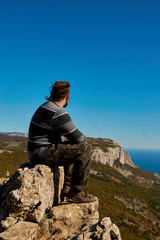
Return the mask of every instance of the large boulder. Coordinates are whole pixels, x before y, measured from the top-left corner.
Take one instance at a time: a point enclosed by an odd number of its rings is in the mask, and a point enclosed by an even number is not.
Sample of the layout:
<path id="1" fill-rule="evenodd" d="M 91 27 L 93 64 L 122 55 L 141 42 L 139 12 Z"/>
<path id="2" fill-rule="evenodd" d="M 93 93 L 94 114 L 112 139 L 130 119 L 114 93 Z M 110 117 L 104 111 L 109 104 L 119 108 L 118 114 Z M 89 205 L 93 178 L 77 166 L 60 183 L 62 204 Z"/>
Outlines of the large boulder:
<path id="1" fill-rule="evenodd" d="M 51 209 L 54 203 L 58 203 L 59 201 L 60 192 L 63 186 L 63 171 L 62 167 L 57 167 L 52 171 L 48 166 L 42 165 L 37 165 L 35 166 L 27 164 L 29 165 L 23 166 L 15 172 L 15 173 L 3 187 L 3 193 L 1 197 L 1 207 L 0 211 L 1 229 L 6 229 L 16 222 L 25 220 L 39 223 L 43 218 L 44 214 Z M 53 181 L 55 177 L 56 181 Z"/>
<path id="2" fill-rule="evenodd" d="M 60 205 L 54 206 L 51 210 L 49 215 L 49 219 L 46 219 L 43 224 L 40 231 L 39 232 L 39 239 L 43 238 L 42 237 L 42 236 L 46 239 L 54 239 L 58 240 L 71 239 L 81 232 L 83 230 L 81 229 L 86 229 L 86 228 L 96 224 L 99 220 L 99 214 L 98 210 L 99 204 L 98 198 L 97 201 L 90 203 L 78 203 L 64 202 Z"/>
<path id="3" fill-rule="evenodd" d="M 33 240 L 37 238 L 38 226 L 38 224 L 30 222 L 22 221 L 21 221 L 14 225 L 13 225 L 7 230 L 2 233 L 0 233 L 0 240 Z"/>

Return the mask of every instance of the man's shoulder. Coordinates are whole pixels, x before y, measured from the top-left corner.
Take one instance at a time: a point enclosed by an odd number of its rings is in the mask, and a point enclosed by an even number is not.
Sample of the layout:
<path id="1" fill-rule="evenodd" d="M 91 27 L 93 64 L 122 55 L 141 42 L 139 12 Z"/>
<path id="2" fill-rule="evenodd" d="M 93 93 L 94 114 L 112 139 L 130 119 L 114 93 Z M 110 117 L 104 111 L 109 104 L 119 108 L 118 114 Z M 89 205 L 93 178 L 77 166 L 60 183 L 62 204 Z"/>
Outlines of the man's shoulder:
<path id="1" fill-rule="evenodd" d="M 58 113 L 58 115 L 61 114 L 68 114 L 66 110 L 63 108 L 62 108 L 55 103 L 51 101 L 48 101 L 44 103 L 41 105 L 41 107 L 50 111 L 51 111 L 55 112 L 56 116 Z"/>
<path id="2" fill-rule="evenodd" d="M 41 106 L 41 107 L 55 112 L 60 110 L 61 108 L 53 102 L 51 101 L 46 101 L 48 102 L 44 102 Z"/>

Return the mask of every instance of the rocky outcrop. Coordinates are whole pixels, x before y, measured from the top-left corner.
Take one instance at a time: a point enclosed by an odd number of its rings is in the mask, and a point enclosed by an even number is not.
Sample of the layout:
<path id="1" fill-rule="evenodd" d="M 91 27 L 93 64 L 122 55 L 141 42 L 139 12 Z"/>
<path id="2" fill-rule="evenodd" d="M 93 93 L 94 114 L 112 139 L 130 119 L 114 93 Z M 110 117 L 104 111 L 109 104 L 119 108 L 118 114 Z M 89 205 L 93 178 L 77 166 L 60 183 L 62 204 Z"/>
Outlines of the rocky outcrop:
<path id="1" fill-rule="evenodd" d="M 93 149 L 93 151 L 92 160 L 96 162 L 101 162 L 103 164 L 109 164 L 109 166 L 114 167 L 116 167 L 118 165 L 117 161 L 122 165 L 127 164 L 133 167 L 137 167 L 136 166 L 131 160 L 129 153 L 125 152 L 122 147 L 116 147 L 114 148 L 108 147 L 106 152 L 101 149 L 102 148 L 97 147 Z"/>
<path id="2" fill-rule="evenodd" d="M 79 204 L 75 203 L 65 202 L 52 208 L 50 212 L 49 219 L 46 220 L 41 228 L 41 230 L 39 233 L 38 238 L 45 237 L 47 238 L 45 239 L 53 239 L 53 238 L 57 240 L 72 239 L 82 232 L 94 225 L 99 221 L 99 214 L 98 210 L 99 202 L 97 198 L 97 201 L 90 203 L 85 203 Z"/>
<path id="3" fill-rule="evenodd" d="M 121 240 L 120 232 L 117 226 L 111 222 L 110 218 L 104 218 L 100 221 L 98 221 L 98 199 L 95 203 L 81 204 L 66 203 L 63 205 L 59 205 L 56 210 L 52 209 L 52 212 L 49 220 L 47 218 L 41 226 L 36 223 L 25 221 L 21 221 L 14 225 L 13 225 L 7 230 L 0 234 L 0 240 L 34 240 L 32 239 L 39 240 L 54 240 L 52 239 L 61 240 L 90 240 L 94 239 L 99 240 Z"/>
<path id="4" fill-rule="evenodd" d="M 1 233 L 0 234 L 0 240 L 34 240 L 32 239 L 39 240 L 54 240 L 52 239 L 61 240 L 90 240 L 94 239 L 99 240 L 121 240 L 120 232 L 117 226 L 111 222 L 110 218 L 104 218 L 99 222 L 98 209 L 98 200 L 92 203 L 83 204 L 69 203 L 67 202 L 61 205 L 52 208 L 50 214 L 49 219 L 47 219 L 41 224 L 25 221 L 21 221 L 13 225 L 7 230 Z"/>
<path id="5" fill-rule="evenodd" d="M 29 165 L 29 166 L 18 169 L 15 173 L 3 187 L 3 192 L 2 196 L 1 201 L 2 202 L 0 211 L 1 229 L 7 229 L 13 224 L 19 221 L 26 220 L 36 222 L 40 222 L 46 212 L 50 210 L 54 203 L 59 203 L 59 195 L 61 190 L 63 186 L 63 174 L 60 172 L 62 167 L 55 168 L 53 173 L 50 168 L 44 165 L 36 165 L 34 168 L 33 165 Z M 53 181 L 53 175 L 56 177 L 57 181 Z"/>
<path id="6" fill-rule="evenodd" d="M 60 203 L 60 193 L 63 186 L 63 180 L 64 176 L 62 166 L 51 170 L 50 168 L 44 165 L 38 165 L 34 166 L 31 164 L 27 164 L 18 169 L 10 179 L 0 187 L 1 197 L 1 204 L 0 213 L 1 227 L 0 240 L 7 240 L 13 239 L 18 240 L 54 240 L 52 239 L 60 240 L 71 239 L 84 240 L 96 239 L 121 240 L 119 229 L 113 224 L 109 218 L 105 218 L 99 221 L 99 214 L 98 209 L 99 203 L 98 198 L 95 202 L 89 203 L 80 203 L 82 204 L 67 202 Z"/>
<path id="7" fill-rule="evenodd" d="M 20 222 L 14 225 L 13 225 L 7 230 L 0 234 L 0 240 L 32 240 L 36 239 L 38 230 L 38 224 L 30 222 L 22 221 L 20 221 Z"/>
<path id="8" fill-rule="evenodd" d="M 131 160 L 129 153 L 125 152 L 122 147 L 108 147 L 106 150 L 108 151 L 105 151 L 98 147 L 95 147 L 93 150 L 92 161 L 95 162 L 99 162 L 103 164 L 108 164 L 109 166 L 114 168 L 126 177 L 133 175 L 131 171 L 126 168 L 126 164 L 131 166 L 135 168 L 136 167 L 137 167 Z"/>
<path id="9" fill-rule="evenodd" d="M 108 139 L 96 138 L 98 139 L 92 138 L 88 138 L 87 140 L 92 144 L 93 148 L 92 161 L 95 162 L 99 162 L 103 164 L 108 164 L 109 166 L 114 168 L 126 177 L 133 175 L 131 171 L 127 169 L 126 165 L 127 166 L 128 165 L 134 168 L 138 168 L 137 167 L 132 161 L 128 152 L 125 152 L 123 148 L 119 146 L 119 144 L 114 142 L 113 140 Z"/>
<path id="10" fill-rule="evenodd" d="M 121 239 L 120 232 L 117 226 L 111 222 L 110 218 L 106 218 L 108 217 L 104 218 L 95 225 L 89 228 L 88 228 L 82 232 L 73 239 L 78 240 L 92 240 L 94 239 L 99 240 L 97 239 L 106 240 L 119 240 Z"/>

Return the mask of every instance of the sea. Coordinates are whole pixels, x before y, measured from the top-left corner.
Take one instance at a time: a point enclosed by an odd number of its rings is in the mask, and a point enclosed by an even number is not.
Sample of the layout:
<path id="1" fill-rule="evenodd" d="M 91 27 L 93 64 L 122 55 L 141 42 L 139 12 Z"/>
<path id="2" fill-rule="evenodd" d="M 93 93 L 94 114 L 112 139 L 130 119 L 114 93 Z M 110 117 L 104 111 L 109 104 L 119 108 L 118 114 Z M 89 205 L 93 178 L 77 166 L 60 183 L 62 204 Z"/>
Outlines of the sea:
<path id="1" fill-rule="evenodd" d="M 125 151 L 129 152 L 131 159 L 138 167 L 148 171 L 151 172 L 155 172 L 159 174 L 160 176 L 160 150 L 156 150 L 132 149 L 125 149 Z"/>

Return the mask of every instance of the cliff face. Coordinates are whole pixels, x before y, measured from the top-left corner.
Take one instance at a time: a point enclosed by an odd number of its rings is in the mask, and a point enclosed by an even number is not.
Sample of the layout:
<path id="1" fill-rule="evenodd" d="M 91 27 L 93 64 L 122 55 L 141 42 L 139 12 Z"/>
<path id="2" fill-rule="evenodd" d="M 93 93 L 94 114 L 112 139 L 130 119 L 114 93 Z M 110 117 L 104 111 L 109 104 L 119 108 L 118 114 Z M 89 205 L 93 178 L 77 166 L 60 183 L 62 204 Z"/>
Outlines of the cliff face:
<path id="1" fill-rule="evenodd" d="M 0 240 L 34 240 L 41 240 L 39 239 L 48 240 L 52 240 L 50 239 L 63 240 L 68 239 L 72 240 L 76 239 L 79 240 L 90 240 L 95 239 L 100 240 L 121 240 L 120 232 L 117 226 L 111 222 L 110 218 L 104 218 L 99 222 L 99 211 L 98 213 L 99 202 L 98 197 L 95 202 L 89 203 L 72 203 L 67 201 L 60 203 L 60 193 L 63 186 L 64 176 L 63 167 L 57 167 L 52 170 L 48 167 L 44 165 L 37 165 L 35 166 L 28 162 L 15 172 L 15 173 L 7 182 L 0 186 Z"/>
<path id="2" fill-rule="evenodd" d="M 155 184 L 160 184 L 160 177 L 158 174 L 145 171 L 145 170 L 141 169 L 134 164 L 131 159 L 129 153 L 124 151 L 124 150 L 119 144 L 114 142 L 114 141 L 109 139 L 95 138 L 88 138 L 87 141 L 88 141 L 92 144 L 93 150 L 92 161 L 96 163 L 101 163 L 107 165 L 108 165 L 113 168 L 119 172 L 124 176 L 127 178 L 131 177 L 133 179 L 137 181 L 143 186 L 147 187 L 151 187 Z M 92 172 L 94 175 L 93 171 Z"/>
<path id="3" fill-rule="evenodd" d="M 93 153 L 92 158 L 93 162 L 99 162 L 103 164 L 108 164 L 109 166 L 114 168 L 126 177 L 132 175 L 132 172 L 126 168 L 126 165 L 128 165 L 134 168 L 138 168 L 137 167 L 131 160 L 130 156 L 128 152 L 125 152 L 123 148 L 119 146 L 119 144 L 109 139 L 93 138 L 88 138 L 88 141 L 92 144 L 93 148 Z"/>
<path id="4" fill-rule="evenodd" d="M 97 147 L 95 149 L 94 147 L 93 155 L 92 157 L 93 161 L 97 162 L 101 162 L 103 164 L 107 164 L 112 167 L 115 167 L 117 165 L 117 161 L 120 163 L 118 164 L 123 164 L 121 165 L 127 164 L 133 167 L 137 167 L 131 160 L 129 153 L 125 152 L 121 147 L 110 148 L 110 147 L 107 148 L 107 152 L 104 152 L 101 148 Z"/>
<path id="5" fill-rule="evenodd" d="M 125 152 L 121 147 L 110 148 L 110 147 L 107 148 L 107 152 L 103 151 L 101 148 L 97 147 L 95 149 L 94 147 L 92 158 L 93 162 L 99 162 L 103 164 L 107 164 L 111 167 L 115 168 L 118 171 L 123 175 L 127 177 L 131 175 L 132 175 L 131 171 L 127 170 L 124 166 L 125 166 L 125 164 L 129 165 L 135 168 L 137 167 L 131 160 L 129 153 Z"/>

